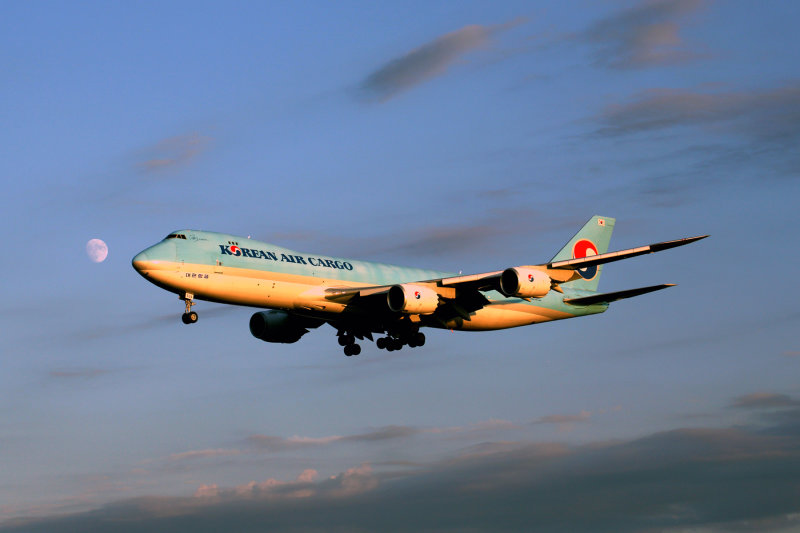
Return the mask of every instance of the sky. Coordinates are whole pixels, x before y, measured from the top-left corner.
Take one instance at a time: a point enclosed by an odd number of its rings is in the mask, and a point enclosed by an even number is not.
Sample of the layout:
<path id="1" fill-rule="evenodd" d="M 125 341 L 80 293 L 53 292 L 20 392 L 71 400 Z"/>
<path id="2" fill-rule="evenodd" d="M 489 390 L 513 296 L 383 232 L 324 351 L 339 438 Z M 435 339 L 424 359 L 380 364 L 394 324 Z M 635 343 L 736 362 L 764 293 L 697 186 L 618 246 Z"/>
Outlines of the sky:
<path id="1" fill-rule="evenodd" d="M 0 308 L 0 532 L 294 531 L 800 531 L 800 370 L 797 209 L 800 192 L 800 3 L 775 1 L 509 2 L 3 2 L 0 6 L 0 128 L 4 256 Z M 306 252 L 471 274 L 546 261 L 594 214 L 617 218 L 611 250 L 710 233 L 697 244 L 606 266 L 599 286 L 603 292 L 674 282 L 667 291 L 618 302 L 602 315 L 494 332 L 428 331 L 425 347 L 388 353 L 368 343 L 359 357 L 346 358 L 326 325 L 290 345 L 265 344 L 248 334 L 250 309 L 198 302 L 199 323 L 182 325 L 183 302 L 143 280 L 131 267 L 131 257 L 176 229 L 194 228 L 241 235 Z M 94 264 L 84 248 L 93 237 L 108 243 L 108 258 Z"/>

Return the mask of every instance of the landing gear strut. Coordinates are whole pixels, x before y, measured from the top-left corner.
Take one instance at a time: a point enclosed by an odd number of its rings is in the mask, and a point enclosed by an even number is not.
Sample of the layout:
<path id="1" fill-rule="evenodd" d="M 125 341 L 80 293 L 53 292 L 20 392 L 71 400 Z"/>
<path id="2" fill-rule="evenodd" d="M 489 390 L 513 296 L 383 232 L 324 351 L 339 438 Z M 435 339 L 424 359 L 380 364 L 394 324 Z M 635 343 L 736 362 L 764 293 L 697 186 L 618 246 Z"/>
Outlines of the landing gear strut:
<path id="1" fill-rule="evenodd" d="M 186 293 L 180 298 L 185 301 L 185 311 L 181 318 L 184 324 L 192 324 L 198 321 L 198 314 L 190 309 L 194 305 L 193 298 L 193 294 L 189 293 Z"/>

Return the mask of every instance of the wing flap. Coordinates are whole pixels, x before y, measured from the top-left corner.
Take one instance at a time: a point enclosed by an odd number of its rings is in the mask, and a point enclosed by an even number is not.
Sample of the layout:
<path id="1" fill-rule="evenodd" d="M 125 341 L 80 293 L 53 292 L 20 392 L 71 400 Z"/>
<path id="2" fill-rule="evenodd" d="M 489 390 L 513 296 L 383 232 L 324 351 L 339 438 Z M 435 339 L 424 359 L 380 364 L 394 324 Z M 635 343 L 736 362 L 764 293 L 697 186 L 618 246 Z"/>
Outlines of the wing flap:
<path id="1" fill-rule="evenodd" d="M 564 303 L 581 306 L 586 306 L 599 303 L 608 303 L 656 291 L 675 286 L 675 284 L 663 284 L 659 285 L 645 287 L 620 291 L 573 298 L 568 298 L 564 299 Z"/>
<path id="2" fill-rule="evenodd" d="M 486 273 L 451 277 L 447 278 L 443 278 L 440 282 L 442 286 L 452 286 L 464 284 L 479 283 L 479 284 L 491 282 L 500 277 L 503 271 L 495 271 Z"/>

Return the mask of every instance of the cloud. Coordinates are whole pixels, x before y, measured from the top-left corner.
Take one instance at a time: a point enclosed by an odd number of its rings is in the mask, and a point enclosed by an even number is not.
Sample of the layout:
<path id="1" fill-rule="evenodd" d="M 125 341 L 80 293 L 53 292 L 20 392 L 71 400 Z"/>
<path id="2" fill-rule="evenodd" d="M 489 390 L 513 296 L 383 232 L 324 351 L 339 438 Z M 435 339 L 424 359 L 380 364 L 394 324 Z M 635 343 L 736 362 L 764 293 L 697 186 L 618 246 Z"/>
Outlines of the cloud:
<path id="1" fill-rule="evenodd" d="M 421 433 L 424 430 L 408 426 L 391 425 L 379 428 L 375 430 L 358 434 L 343 436 L 307 437 L 295 436 L 287 438 L 276 436 L 256 434 L 247 438 L 250 443 L 260 448 L 275 452 L 298 449 L 308 447 L 323 446 L 340 442 L 372 442 L 403 438 Z"/>
<path id="2" fill-rule="evenodd" d="M 552 231 L 560 231 L 566 241 L 570 236 L 569 232 L 585 223 L 585 219 L 576 217 L 571 214 L 555 217 L 537 209 L 508 207 L 503 209 L 492 209 L 483 218 L 460 224 L 432 225 L 416 228 L 403 228 L 401 232 L 384 234 L 379 237 L 340 242 L 336 248 L 341 254 L 390 261 L 406 261 L 414 257 L 431 257 L 440 259 L 444 257 L 453 262 L 461 262 L 465 258 L 474 257 L 474 251 L 483 254 L 502 253 L 509 260 L 515 260 L 507 256 L 510 244 L 520 235 L 527 235 L 530 227 L 536 227 L 539 235 Z M 330 240 L 326 240 L 321 246 L 330 246 Z"/>
<path id="3" fill-rule="evenodd" d="M 519 429 L 520 426 L 511 421 L 502 419 L 487 419 L 489 420 L 481 421 L 463 426 L 458 426 L 439 429 L 428 429 L 427 432 L 436 433 L 448 432 L 449 433 L 465 433 L 490 432 Z"/>
<path id="4" fill-rule="evenodd" d="M 169 461 L 177 461 L 191 459 L 199 459 L 224 456 L 231 456 L 240 455 L 242 452 L 236 449 L 221 449 L 214 449 L 194 450 L 173 454 L 169 456 Z"/>
<path id="5" fill-rule="evenodd" d="M 597 63 L 610 68 L 621 69 L 636 69 L 681 63 L 698 58 L 699 54 L 689 48 L 680 35 L 680 23 L 699 10 L 704 3 L 700 0 L 657 0 L 642 3 L 636 6 L 614 14 L 595 23 L 580 35 L 580 39 L 597 46 Z"/>
<path id="6" fill-rule="evenodd" d="M 591 417 L 591 412 L 587 411 L 581 411 L 581 413 L 569 415 L 549 415 L 541 417 L 533 422 L 533 424 L 565 424 L 588 421 Z"/>
<path id="7" fill-rule="evenodd" d="M 222 489 L 216 484 L 204 484 L 199 487 L 194 494 L 195 498 L 220 500 L 225 499 L 256 498 L 306 498 L 318 493 L 318 487 L 314 487 L 312 483 L 319 473 L 313 469 L 305 469 L 295 481 L 282 481 L 271 478 L 262 482 L 253 481 L 235 487 L 231 489 Z M 351 471 L 349 470 L 339 476 L 346 477 Z"/>
<path id="8" fill-rule="evenodd" d="M 470 25 L 442 36 L 390 61 L 367 76 L 360 85 L 361 92 L 369 99 L 384 102 L 405 91 L 445 73 L 450 66 L 467 53 L 476 49 L 488 46 L 492 35 L 521 23 L 521 19 L 502 25 L 492 26 Z"/>
<path id="9" fill-rule="evenodd" d="M 48 375 L 55 378 L 91 378 L 101 376 L 109 373 L 111 371 L 107 369 L 91 368 L 63 368 L 50 371 Z"/>
<path id="10" fill-rule="evenodd" d="M 316 438 L 295 436 L 286 438 L 278 436 L 257 434 L 248 437 L 248 442 L 262 449 L 274 452 L 278 452 L 316 446 L 322 446 L 341 441 L 345 437 L 339 436 L 331 436 Z"/>
<path id="11" fill-rule="evenodd" d="M 162 314 L 149 316 L 135 321 L 131 320 L 121 320 L 116 317 L 110 317 L 108 323 L 101 323 L 95 324 L 88 328 L 71 331 L 65 336 L 65 340 L 77 343 L 81 343 L 97 341 L 112 337 L 118 337 L 134 333 L 138 334 L 146 330 L 167 327 L 175 327 L 176 324 L 180 324 L 180 314 L 184 308 L 176 306 L 176 312 L 171 314 Z M 241 312 L 241 308 L 233 305 L 214 305 L 203 310 L 203 317 L 214 317 L 236 312 Z"/>
<path id="12" fill-rule="evenodd" d="M 574 430 L 574 424 L 578 423 L 587 422 L 591 419 L 592 413 L 584 410 L 576 414 L 556 414 L 543 416 L 535 420 L 530 424 L 534 425 L 549 424 L 555 425 L 558 431 L 563 432 L 568 432 Z"/>
<path id="13" fill-rule="evenodd" d="M 275 452 L 279 452 L 312 447 L 320 447 L 338 443 L 372 443 L 384 441 L 404 439 L 423 434 L 432 434 L 436 435 L 449 434 L 453 435 L 462 434 L 469 436 L 479 433 L 515 429 L 520 427 L 510 421 L 495 419 L 491 419 L 463 426 L 439 427 L 420 427 L 397 425 L 389 425 L 366 432 L 350 435 L 336 435 L 320 437 L 293 436 L 288 438 L 278 436 L 258 434 L 252 435 L 247 439 L 248 443 L 260 449 Z"/>
<path id="14" fill-rule="evenodd" d="M 780 87 L 764 90 L 717 92 L 705 92 L 683 89 L 651 89 L 638 93 L 627 103 L 608 106 L 597 119 L 603 125 L 597 133 L 609 136 L 615 136 L 660 130 L 675 127 L 702 126 L 719 128 L 726 133 L 734 133 L 746 138 L 775 142 L 794 142 L 800 139 L 800 82 L 793 82 Z"/>
<path id="15" fill-rule="evenodd" d="M 455 531 L 618 531 L 781 531 L 800 527 L 800 431 L 786 432 L 786 428 L 800 426 L 800 408 L 783 412 L 781 423 L 767 428 L 685 428 L 660 432 L 631 440 L 590 443 L 576 447 L 558 443 L 488 443 L 475 450 L 399 472 L 378 472 L 366 463 L 317 482 L 314 470 L 304 470 L 294 481 L 266 480 L 224 488 L 212 483 L 199 486 L 194 496 L 181 498 L 160 496 L 121 501 L 88 512 L 15 521 L 0 527 L 2 533 L 69 531 L 133 533 L 143 531 L 200 532 L 224 530 L 245 533 L 261 531 L 398 531 L 423 530 L 431 533 Z"/>
<path id="16" fill-rule="evenodd" d="M 578 208 L 554 215 L 545 210 L 528 207 L 515 207 L 511 199 L 502 199 L 503 208 L 467 207 L 468 198 L 483 197 L 484 189 L 464 192 L 458 199 L 472 215 L 461 221 L 430 222 L 415 227 L 408 225 L 400 229 L 382 231 L 356 238 L 340 232 L 283 235 L 266 231 L 256 238 L 270 242 L 279 242 L 284 246 L 297 249 L 316 249 L 321 253 L 401 264 L 410 264 L 416 259 L 433 259 L 427 267 L 453 271 L 456 265 L 474 262 L 475 257 L 489 257 L 496 254 L 507 261 L 531 261 L 530 250 L 517 247 L 520 237 L 527 239 L 533 227 L 540 238 L 551 232 L 557 234 L 556 245 L 566 242 L 587 220 Z M 507 187 L 519 197 L 521 189 L 534 189 L 537 185 L 523 184 Z M 548 259 L 556 250 L 546 249 L 541 261 Z M 451 202 L 452 197 L 441 202 Z M 491 191 L 499 191 L 495 186 Z"/>
<path id="17" fill-rule="evenodd" d="M 385 247 L 382 252 L 414 256 L 426 255 L 436 253 L 450 253 L 474 247 L 499 235 L 500 228 L 489 224 L 466 224 L 459 226 L 446 226 L 423 228 L 413 233 L 404 240 L 394 241 L 389 247 Z"/>
<path id="18" fill-rule="evenodd" d="M 152 172 L 184 165 L 209 148 L 211 138 L 197 133 L 192 133 L 168 138 L 143 151 L 141 155 L 142 160 L 136 164 L 137 168 L 145 172 Z"/>
<path id="19" fill-rule="evenodd" d="M 391 441 L 400 441 L 421 435 L 427 435 L 433 438 L 445 438 L 466 443 L 485 438 L 488 435 L 494 436 L 501 432 L 518 430 L 524 427 L 507 420 L 490 419 L 460 426 L 434 427 L 421 427 L 397 425 L 390 425 L 364 432 L 347 435 L 334 435 L 318 437 L 298 436 L 286 437 L 262 434 L 254 434 L 247 437 L 238 448 L 214 448 L 189 450 L 172 454 L 157 461 L 168 463 L 182 463 L 181 469 L 189 468 L 183 462 L 210 460 L 240 456 L 250 459 L 264 453 L 280 453 L 323 448 L 334 445 L 353 444 L 368 444 L 377 445 Z M 385 466 L 393 461 L 381 461 Z M 147 460 L 148 464 L 156 460 Z"/>
<path id="20" fill-rule="evenodd" d="M 595 118 L 599 125 L 591 137 L 603 137 L 616 144 L 623 136 L 634 143 L 655 135 L 674 136 L 664 144 L 671 148 L 668 152 L 642 158 L 637 164 L 649 164 L 657 171 L 638 179 L 639 195 L 654 203 L 670 206 L 689 199 L 692 191 L 709 190 L 738 176 L 746 180 L 790 180 L 800 178 L 800 153 L 795 149 L 800 142 L 800 82 L 794 81 L 780 86 L 764 89 L 740 90 L 674 89 L 663 88 L 646 90 L 633 95 L 627 102 L 608 106 Z M 685 133 L 693 130 L 702 135 L 703 140 Z"/>
<path id="21" fill-rule="evenodd" d="M 762 392 L 758 392 L 741 396 L 734 399 L 729 407 L 743 409 L 758 409 L 782 407 L 793 407 L 800 406 L 800 401 L 796 400 L 785 394 L 781 394 Z"/>

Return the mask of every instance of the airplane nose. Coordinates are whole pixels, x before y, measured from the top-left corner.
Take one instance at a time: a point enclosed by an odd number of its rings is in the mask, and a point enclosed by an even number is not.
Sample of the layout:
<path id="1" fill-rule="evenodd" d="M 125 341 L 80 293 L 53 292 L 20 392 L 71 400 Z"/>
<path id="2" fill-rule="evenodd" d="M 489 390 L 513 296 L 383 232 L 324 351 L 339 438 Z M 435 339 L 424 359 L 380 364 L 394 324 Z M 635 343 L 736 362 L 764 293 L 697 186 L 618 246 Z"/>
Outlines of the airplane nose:
<path id="1" fill-rule="evenodd" d="M 143 251 L 138 254 L 132 259 L 132 264 L 133 268 L 139 272 L 142 272 L 143 268 L 144 268 L 145 262 L 149 261 L 149 258 L 146 252 L 147 251 Z"/>

